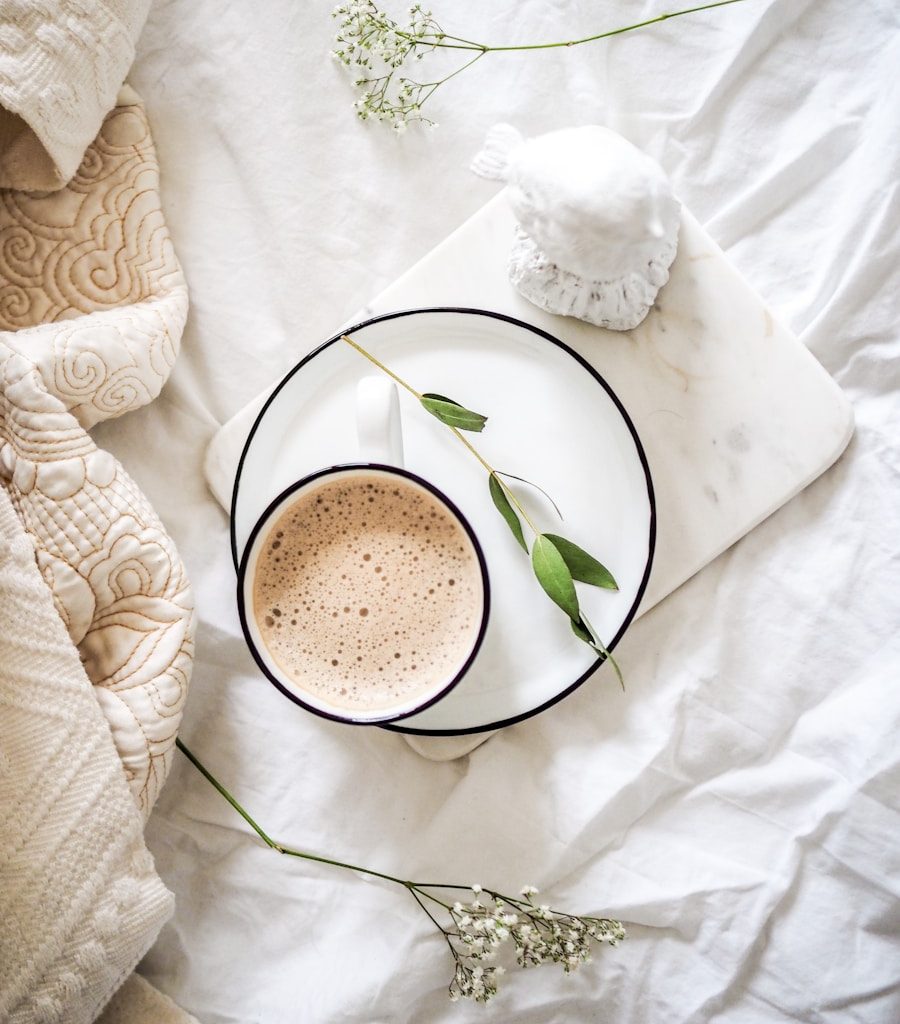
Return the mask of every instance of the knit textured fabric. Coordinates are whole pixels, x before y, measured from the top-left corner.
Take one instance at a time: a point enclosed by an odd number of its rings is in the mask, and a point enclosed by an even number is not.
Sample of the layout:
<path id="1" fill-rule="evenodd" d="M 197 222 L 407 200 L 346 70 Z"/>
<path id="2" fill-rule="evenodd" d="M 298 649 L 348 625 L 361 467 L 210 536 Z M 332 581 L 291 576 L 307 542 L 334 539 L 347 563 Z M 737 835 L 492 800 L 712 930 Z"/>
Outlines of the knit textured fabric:
<path id="1" fill-rule="evenodd" d="M 36 563 L 33 542 L 24 531 L 4 488 L 0 486 L 0 731 L 0 965 L 0 1021 L 10 1024 L 87 1024 L 95 1018 L 152 943 L 173 909 L 173 898 L 159 879 L 143 840 L 143 820 L 133 798 L 105 716 Z"/>
<path id="2" fill-rule="evenodd" d="M 53 191 L 63 186 L 77 170 L 89 143 L 94 139 L 133 61 L 136 41 L 146 18 L 151 0 L 99 0 L 89 3 L 77 0 L 0 0 L 0 117 L 0 188 Z"/>
<path id="3" fill-rule="evenodd" d="M 169 998 L 157 990 L 138 974 L 133 974 L 125 982 L 109 1003 L 95 1024 L 159 1024 L 198 1024 L 197 1019 L 180 1008 Z"/>

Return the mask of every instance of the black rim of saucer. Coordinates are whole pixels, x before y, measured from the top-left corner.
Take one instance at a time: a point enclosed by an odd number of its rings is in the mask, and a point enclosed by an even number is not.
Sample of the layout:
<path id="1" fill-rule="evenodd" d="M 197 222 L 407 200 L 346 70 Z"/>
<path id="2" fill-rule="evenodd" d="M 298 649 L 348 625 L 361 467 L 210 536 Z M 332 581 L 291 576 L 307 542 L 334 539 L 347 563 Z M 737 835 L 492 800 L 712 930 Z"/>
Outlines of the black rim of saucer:
<path id="1" fill-rule="evenodd" d="M 422 712 L 447 695 L 463 678 L 480 650 L 488 625 L 490 609 L 490 579 L 482 547 L 468 520 L 454 502 L 435 486 L 417 474 L 406 469 L 373 462 L 356 462 L 339 464 L 316 471 L 289 485 L 267 507 L 255 524 L 246 544 L 237 573 L 237 592 L 238 612 L 245 640 L 258 666 L 270 682 L 283 694 L 295 703 L 318 716 L 334 721 L 354 725 L 387 725 Z M 292 495 L 320 479 L 349 471 L 368 471 L 389 476 L 399 476 L 414 482 L 437 498 L 456 518 L 471 542 L 477 558 L 483 585 L 483 604 L 479 628 L 470 652 L 451 680 L 438 691 L 413 709 L 403 713 L 358 718 L 350 714 L 332 714 L 305 701 L 297 694 L 285 686 L 272 672 L 262 657 L 250 633 L 245 598 L 245 584 L 249 559 L 258 536 L 268 527 L 272 526 L 273 513 Z"/>
<path id="2" fill-rule="evenodd" d="M 235 528 L 235 513 L 244 463 L 257 430 L 272 403 L 289 381 L 308 363 L 332 345 L 340 341 L 342 334 L 352 334 L 374 324 L 416 315 L 437 313 L 482 316 L 505 322 L 528 331 L 562 349 L 600 384 L 619 412 L 631 436 L 644 473 L 650 512 L 647 559 L 644 571 L 633 602 L 615 635 L 606 645 L 607 651 L 613 651 L 634 619 L 650 578 L 655 551 L 657 520 L 655 494 L 646 453 L 631 419 L 615 392 L 598 371 L 572 348 L 544 330 L 507 314 L 470 307 L 434 306 L 395 311 L 370 318 L 345 328 L 318 346 L 288 371 L 266 400 L 251 428 L 240 456 L 233 486 L 230 513 L 230 533 L 232 556 L 236 570 L 240 569 Z M 419 729 L 395 722 L 377 723 L 384 729 L 412 735 L 429 736 L 451 736 L 472 735 L 499 730 L 536 716 L 560 702 L 587 681 L 607 659 L 604 655 L 599 657 L 572 683 L 538 707 L 496 722 L 467 728 L 449 729 Z M 252 534 L 244 550 L 249 550 Z"/>

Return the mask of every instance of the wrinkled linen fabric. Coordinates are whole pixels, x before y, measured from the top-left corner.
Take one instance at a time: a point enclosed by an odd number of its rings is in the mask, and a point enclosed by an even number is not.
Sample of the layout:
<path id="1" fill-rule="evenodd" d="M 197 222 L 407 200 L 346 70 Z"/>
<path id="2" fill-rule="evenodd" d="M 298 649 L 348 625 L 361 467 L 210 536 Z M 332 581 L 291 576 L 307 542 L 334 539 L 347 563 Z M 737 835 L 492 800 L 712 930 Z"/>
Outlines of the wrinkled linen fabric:
<path id="1" fill-rule="evenodd" d="M 385 884 L 272 854 L 184 760 L 178 760 L 148 827 L 148 840 L 178 908 L 143 966 L 146 976 L 205 1024 L 511 1021 L 728 1024 L 894 1022 L 899 1018 L 898 630 L 900 335 L 898 331 L 898 12 L 888 0 L 847 8 L 834 0 L 752 0 L 572 50 L 489 56 L 436 92 L 431 108 L 439 130 L 402 136 L 354 120 L 352 87 L 331 60 L 330 4 L 298 5 L 276 0 L 247 11 L 202 0 L 192 5 L 158 2 L 142 36 L 133 81 L 147 101 L 163 171 L 167 217 L 192 288 L 193 312 L 180 362 L 158 402 L 95 434 L 126 461 L 172 531 L 195 585 L 200 621 L 193 689 L 182 736 L 269 832 L 283 842 L 411 877 L 510 887 L 533 882 L 559 907 L 621 915 L 630 938 L 569 978 L 553 967 L 509 973 L 488 1009 L 447 1002 L 451 967 L 445 946 L 412 900 Z M 462 760 L 432 765 L 410 750 L 400 736 L 325 723 L 292 706 L 258 676 L 239 633 L 226 516 L 204 488 L 201 460 L 216 428 L 496 193 L 465 170 L 489 126 L 504 119 L 531 135 L 570 124 L 606 123 L 649 152 L 730 259 L 840 383 L 855 405 L 857 432 L 839 464 L 634 625 L 620 647 L 627 692 L 600 676 L 544 715 L 505 730 Z M 572 38 L 660 13 L 656 3 L 476 4 L 433 5 L 447 31 L 495 43 Z"/>

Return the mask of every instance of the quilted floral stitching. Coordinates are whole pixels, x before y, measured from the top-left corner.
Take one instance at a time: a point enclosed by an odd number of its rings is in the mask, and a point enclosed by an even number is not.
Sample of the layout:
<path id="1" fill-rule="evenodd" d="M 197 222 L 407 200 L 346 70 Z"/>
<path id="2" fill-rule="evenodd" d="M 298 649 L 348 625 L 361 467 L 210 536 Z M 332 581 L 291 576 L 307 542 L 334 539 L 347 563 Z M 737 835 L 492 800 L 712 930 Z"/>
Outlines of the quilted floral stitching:
<path id="1" fill-rule="evenodd" d="M 38 563 L 97 691 L 138 806 L 147 816 L 166 777 L 190 678 L 195 620 L 190 585 L 176 550 L 146 498 L 114 458 L 94 445 L 84 428 L 148 402 L 157 395 L 174 363 L 187 310 L 187 290 L 161 213 L 158 190 L 158 168 L 143 107 L 130 101 L 111 111 L 70 186 L 54 194 L 0 192 L 0 474 L 35 545 Z"/>

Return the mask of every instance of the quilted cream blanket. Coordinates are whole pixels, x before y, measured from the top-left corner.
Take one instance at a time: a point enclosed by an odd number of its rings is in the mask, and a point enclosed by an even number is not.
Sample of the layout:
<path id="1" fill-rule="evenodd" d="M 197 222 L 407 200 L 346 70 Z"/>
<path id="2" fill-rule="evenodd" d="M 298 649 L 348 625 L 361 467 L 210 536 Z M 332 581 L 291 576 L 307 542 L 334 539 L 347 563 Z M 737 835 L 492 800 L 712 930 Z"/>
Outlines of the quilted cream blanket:
<path id="1" fill-rule="evenodd" d="M 187 310 L 187 291 L 160 208 L 157 165 L 145 114 L 135 94 L 126 88 L 68 187 L 54 194 L 2 192 L 0 201 L 0 477 L 36 546 L 38 565 L 95 687 L 139 807 L 147 815 L 165 778 L 187 690 L 193 637 L 191 591 L 176 551 L 151 506 L 115 458 L 95 445 L 86 430 L 98 422 L 137 408 L 156 397 L 174 363 Z"/>
<path id="2" fill-rule="evenodd" d="M 159 206 L 158 169 L 144 108 L 126 86 L 67 187 L 53 193 L 0 191 L 0 685 L 0 915 L 0 1022 L 92 1021 L 152 943 L 173 906 L 143 842 L 143 826 L 168 772 L 191 671 L 194 625 L 191 590 L 176 549 L 145 496 L 114 457 L 93 443 L 87 428 L 146 404 L 158 394 L 174 363 L 187 311 L 187 289 Z M 104 1019 L 140 1021 L 143 1005 L 158 1022 L 178 1008 L 162 1007 L 149 987 L 135 978 Z"/>

